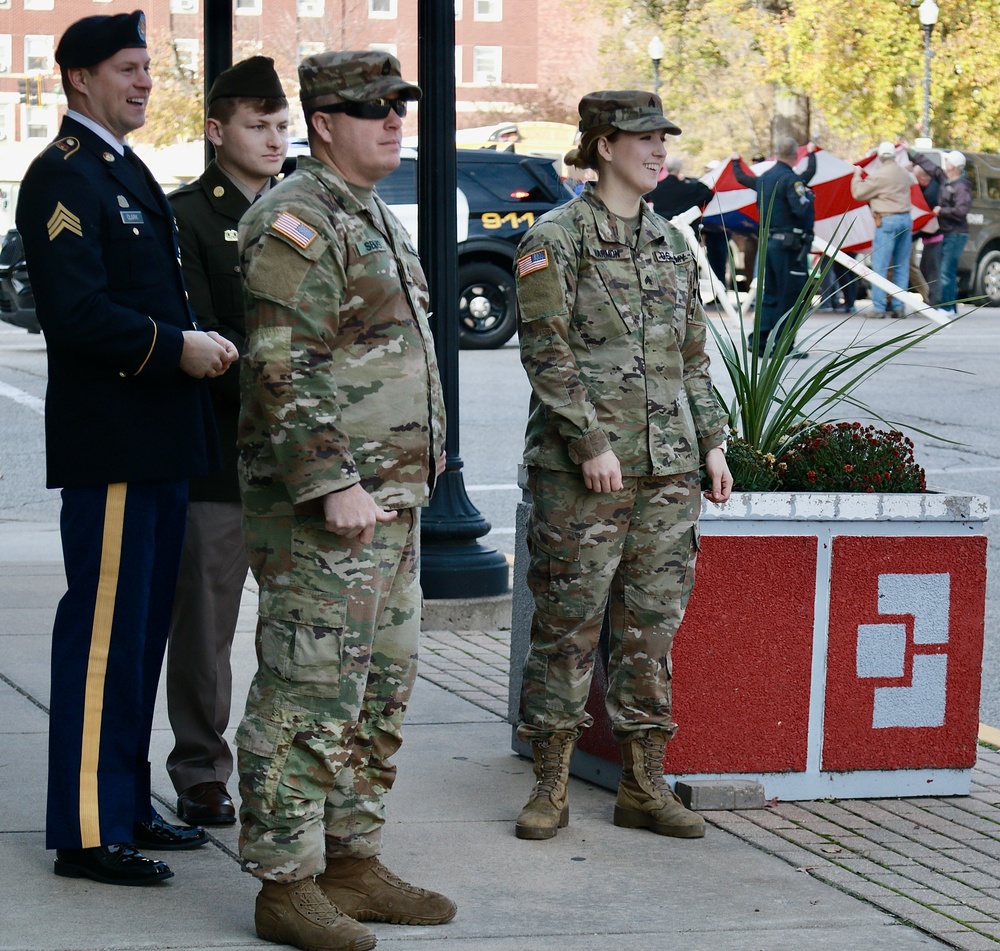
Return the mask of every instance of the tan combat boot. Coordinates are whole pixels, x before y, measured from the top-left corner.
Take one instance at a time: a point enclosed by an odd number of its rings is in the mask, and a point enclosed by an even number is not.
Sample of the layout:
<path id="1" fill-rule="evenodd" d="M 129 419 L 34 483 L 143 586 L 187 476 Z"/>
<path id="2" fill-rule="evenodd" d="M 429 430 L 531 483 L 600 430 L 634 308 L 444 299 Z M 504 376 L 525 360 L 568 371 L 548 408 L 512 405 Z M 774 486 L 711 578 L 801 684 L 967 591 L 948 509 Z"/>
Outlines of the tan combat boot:
<path id="1" fill-rule="evenodd" d="M 342 913 L 327 897 L 311 877 L 294 883 L 265 882 L 256 900 L 255 923 L 257 935 L 262 939 L 279 944 L 287 944 L 306 951 L 368 951 L 376 946 L 376 936 L 368 928 Z"/>
<path id="2" fill-rule="evenodd" d="M 326 872 L 317 876 L 316 882 L 328 899 L 346 914 L 358 921 L 371 921 L 410 925 L 439 925 L 451 921 L 457 913 L 457 905 L 445 896 L 407 883 L 388 869 L 375 857 L 365 858 L 328 858 Z"/>
<path id="3" fill-rule="evenodd" d="M 663 774 L 663 760 L 667 734 L 657 731 L 643 732 L 621 744 L 623 763 L 623 775 L 619 786 L 613 821 L 616 826 L 649 829 L 660 835 L 685 838 L 704 837 L 705 823 L 701 816 L 687 809 L 665 781 Z"/>
<path id="4" fill-rule="evenodd" d="M 536 780 L 527 803 L 516 818 L 515 836 L 522 839 L 539 840 L 553 838 L 559 829 L 567 827 L 569 822 L 568 801 L 568 785 L 570 762 L 575 742 L 574 734 L 567 732 L 556 732 L 548 740 L 532 742 L 531 746 L 534 760 L 533 768 Z"/>

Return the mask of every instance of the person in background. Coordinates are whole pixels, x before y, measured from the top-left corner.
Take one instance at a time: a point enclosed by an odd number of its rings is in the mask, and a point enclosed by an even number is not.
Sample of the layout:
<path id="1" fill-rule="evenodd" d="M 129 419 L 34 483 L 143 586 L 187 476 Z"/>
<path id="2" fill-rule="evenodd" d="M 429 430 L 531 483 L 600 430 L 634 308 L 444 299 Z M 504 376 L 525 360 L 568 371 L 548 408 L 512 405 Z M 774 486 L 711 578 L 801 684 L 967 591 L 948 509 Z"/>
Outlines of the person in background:
<path id="1" fill-rule="evenodd" d="M 962 152 L 955 150 L 944 153 L 943 167 L 939 167 L 930 157 L 910 150 L 909 157 L 913 164 L 924 169 L 940 186 L 938 204 L 931 208 L 937 216 L 942 236 L 940 291 L 941 310 L 956 312 L 958 263 L 969 236 L 968 214 L 971 208 L 973 198 L 971 182 L 965 175 L 966 158 Z"/>
<path id="2" fill-rule="evenodd" d="M 910 173 L 895 161 L 896 146 L 892 141 L 882 141 L 877 148 L 878 166 L 862 178 L 863 170 L 858 165 L 854 167 L 851 183 L 851 193 L 856 200 L 868 202 L 875 224 L 871 258 L 873 271 L 905 290 L 909 287 L 910 254 L 912 242 L 912 225 L 910 189 L 914 181 Z M 907 315 L 902 302 L 889 303 L 885 289 L 871 284 L 872 316 L 902 318 Z"/>
<path id="3" fill-rule="evenodd" d="M 762 356 L 769 352 L 769 340 L 779 322 L 789 313 L 804 289 L 808 274 L 808 257 L 812 241 L 815 217 L 814 194 L 807 186 L 816 172 L 815 146 L 811 141 L 807 147 L 808 156 L 805 170 L 801 174 L 794 171 L 798 154 L 798 145 L 792 137 L 785 137 L 778 141 L 775 164 L 760 176 L 743 173 L 738 155 L 732 159 L 733 174 L 741 184 L 756 191 L 759 219 L 766 231 L 767 239 L 764 258 L 764 284 L 759 323 L 759 338 L 755 340 L 753 334 L 748 336 L 748 346 Z M 797 349 L 792 339 L 786 354 L 792 358 L 806 358 L 809 354 Z M 787 324 L 782 324 L 782 334 L 788 333 Z"/>
<path id="4" fill-rule="evenodd" d="M 458 909 L 446 896 L 404 882 L 380 861 L 387 797 L 397 773 L 391 759 L 402 743 L 402 725 L 416 675 L 421 607 L 419 580 L 419 515 L 444 467 L 444 405 L 427 313 L 428 290 L 418 257 L 406 232 L 373 188 L 399 166 L 403 118 L 421 90 L 402 79 L 397 58 L 375 50 L 319 53 L 299 65 L 300 98 L 309 132 L 310 155 L 299 159 L 296 172 L 252 207 L 239 224 L 248 350 L 241 372 L 240 477 L 248 555 L 260 588 L 256 642 L 258 663 L 236 739 L 242 801 L 240 851 L 244 868 L 260 880 L 254 923 L 261 939 L 311 949 L 371 949 L 376 937 L 363 921 L 435 926 L 452 920 Z"/>
<path id="5" fill-rule="evenodd" d="M 191 850 L 208 842 L 204 830 L 168 824 L 151 806 L 149 746 L 154 707 L 182 548 L 188 479 L 218 466 L 218 445 L 204 377 L 220 377 L 237 358 L 236 347 L 216 333 L 199 330 L 187 302 L 172 209 L 147 168 L 124 140 L 144 124 L 152 84 L 143 12 L 86 17 L 68 26 L 55 51 L 69 108 L 57 139 L 32 162 L 21 184 L 16 214 L 47 352 L 48 378 L 45 410 L 47 485 L 62 490 L 61 530 L 67 587 L 56 612 L 52 633 L 48 788 L 46 846 L 56 850 L 55 874 L 115 885 L 153 885 L 174 876 L 169 867 L 139 850 Z"/>
<path id="6" fill-rule="evenodd" d="M 939 223 L 936 218 L 930 221 L 923 230 L 914 236 L 920 238 L 921 245 L 920 262 L 920 270 L 926 282 L 929 296 L 927 303 L 937 307 L 941 301 L 941 261 L 943 241 Z M 939 205 L 940 185 L 922 166 L 914 165 L 913 170 L 928 208 L 933 209 Z"/>
<path id="7" fill-rule="evenodd" d="M 239 410 L 239 375 L 234 372 L 210 382 L 213 410 L 221 438 L 224 469 L 209 476 L 191 480 L 184 547 L 168 643 L 166 682 L 168 713 L 176 743 L 167 758 L 167 770 L 177 792 L 177 815 L 184 821 L 208 826 L 235 823 L 235 807 L 227 787 L 234 759 L 224 735 L 229 723 L 232 680 L 230 658 L 242 593 L 249 566 L 243 538 L 236 445 Z M 237 235 L 238 222 L 252 203 L 269 191 L 287 153 L 289 107 L 271 59 L 257 55 L 222 72 L 207 93 L 205 133 L 216 154 L 200 177 L 169 195 L 178 224 L 182 266 L 191 306 L 202 328 L 217 331 L 245 354 L 245 328 Z"/>
<path id="8" fill-rule="evenodd" d="M 682 235 L 641 200 L 652 190 L 665 157 L 664 135 L 681 133 L 664 115 L 657 94 L 629 90 L 590 93 L 579 104 L 581 140 L 566 157 L 567 164 L 599 170 L 598 180 L 580 196 L 540 218 L 521 243 L 516 266 L 521 359 L 532 388 L 524 452 L 530 496 L 528 585 L 534 600 L 529 652 L 525 660 L 517 736 L 531 746 L 536 782 L 514 825 L 517 838 L 549 839 L 569 823 L 568 766 L 577 739 L 592 720 L 585 710 L 605 609 L 609 606 L 610 650 L 606 704 L 625 765 L 614 810 L 614 824 L 681 838 L 702 837 L 706 826 L 701 816 L 685 808 L 663 777 L 664 746 L 675 733 L 670 690 L 671 646 L 693 586 L 701 500 L 699 467 L 705 466 L 712 501 L 725 502 L 733 485 L 725 457 L 725 416 L 714 397 L 706 353 L 707 317 L 700 301 L 697 264 Z"/>

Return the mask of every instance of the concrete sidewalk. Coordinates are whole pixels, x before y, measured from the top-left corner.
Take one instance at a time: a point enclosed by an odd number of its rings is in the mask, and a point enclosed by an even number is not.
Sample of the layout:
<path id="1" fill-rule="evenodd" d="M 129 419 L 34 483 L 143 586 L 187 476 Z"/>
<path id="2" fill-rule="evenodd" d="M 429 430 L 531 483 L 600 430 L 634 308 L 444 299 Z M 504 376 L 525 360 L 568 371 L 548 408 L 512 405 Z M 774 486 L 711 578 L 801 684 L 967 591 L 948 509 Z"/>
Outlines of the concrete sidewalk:
<path id="1" fill-rule="evenodd" d="M 674 840 L 611 826 L 613 794 L 575 780 L 571 787 L 571 825 L 549 842 L 522 842 L 513 836 L 513 820 L 531 785 L 530 765 L 510 752 L 510 727 L 506 720 L 508 635 L 503 631 L 425 632 L 419 678 L 398 759 L 400 777 L 392 794 L 383 860 L 404 877 L 443 891 L 460 904 L 457 919 L 437 929 L 374 925 L 381 948 L 466 951 L 591 950 L 632 947 L 689 951 L 858 951 L 1000 947 L 1000 785 L 1000 754 L 984 751 L 969 798 L 776 804 L 762 811 L 705 814 L 711 825 L 705 840 Z M 211 844 L 195 852 L 164 855 L 177 876 L 163 886 L 141 889 L 117 888 L 55 877 L 44 840 L 49 634 L 55 607 L 64 585 L 55 527 L 6 524 L 0 534 L 0 949 L 230 949 L 274 947 L 255 938 L 252 917 L 256 882 L 238 869 L 236 829 L 213 831 Z M 248 584 L 234 658 L 234 728 L 253 669 L 254 593 Z M 162 703 L 153 733 L 154 789 L 167 818 L 175 797 L 162 765 L 172 740 Z"/>

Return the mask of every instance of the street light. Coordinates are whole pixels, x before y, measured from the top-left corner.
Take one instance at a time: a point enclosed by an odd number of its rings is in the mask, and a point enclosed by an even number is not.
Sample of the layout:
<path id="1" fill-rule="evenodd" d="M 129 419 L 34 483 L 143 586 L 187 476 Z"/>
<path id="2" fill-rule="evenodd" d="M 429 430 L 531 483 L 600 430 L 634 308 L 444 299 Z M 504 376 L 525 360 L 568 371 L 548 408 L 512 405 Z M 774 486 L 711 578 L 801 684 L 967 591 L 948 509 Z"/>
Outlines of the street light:
<path id="1" fill-rule="evenodd" d="M 652 62 L 653 70 L 653 91 L 658 96 L 660 83 L 659 74 L 659 65 L 664 55 L 665 49 L 663 42 L 658 35 L 652 38 L 649 43 L 647 48 L 647 52 Z"/>
<path id="2" fill-rule="evenodd" d="M 924 34 L 925 56 L 923 116 L 923 137 L 930 142 L 930 69 L 932 53 L 931 48 L 931 35 L 938 19 L 939 11 L 938 5 L 932 0 L 923 0 L 918 11 L 918 15 Z"/>

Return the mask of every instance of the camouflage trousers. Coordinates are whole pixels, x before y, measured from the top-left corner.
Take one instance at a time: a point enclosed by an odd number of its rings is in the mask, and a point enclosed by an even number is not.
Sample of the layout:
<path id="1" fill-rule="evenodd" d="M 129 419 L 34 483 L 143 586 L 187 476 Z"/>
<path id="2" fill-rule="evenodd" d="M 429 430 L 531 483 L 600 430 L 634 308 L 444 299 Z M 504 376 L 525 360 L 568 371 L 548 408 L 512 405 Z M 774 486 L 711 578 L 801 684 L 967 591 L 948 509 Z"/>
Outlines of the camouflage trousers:
<path id="1" fill-rule="evenodd" d="M 528 525 L 529 568 L 527 577 L 534 604 L 529 651 L 524 664 L 518 736 L 529 743 L 559 731 L 578 733 L 593 722 L 585 710 L 606 607 L 610 618 L 607 707 L 612 729 L 619 742 L 634 733 L 655 728 L 674 736 L 677 728 L 671 716 L 671 648 L 693 586 L 701 497 L 698 472 L 661 477 L 625 478 L 621 492 L 595 494 L 586 489 L 581 474 L 531 467 L 528 484 L 533 503 Z"/>
<path id="2" fill-rule="evenodd" d="M 244 868 L 259 878 L 291 883 L 325 870 L 327 857 L 368 857 L 379 854 L 385 815 L 384 797 L 394 782 L 395 766 L 388 761 L 401 745 L 401 726 L 416 674 L 421 600 L 417 570 L 419 559 L 419 509 L 403 509 L 395 521 L 376 524 L 374 540 L 367 545 L 326 532 L 322 518 L 244 518 L 250 566 L 260 586 L 256 644 L 258 667 L 250 689 L 245 714 L 236 736 L 240 790 L 242 796 L 240 850 Z"/>

